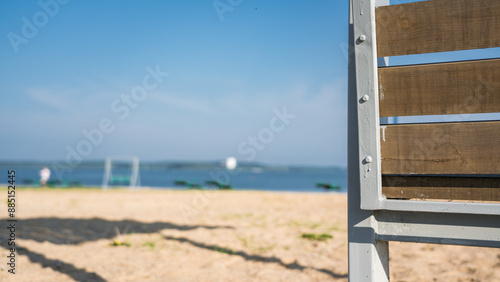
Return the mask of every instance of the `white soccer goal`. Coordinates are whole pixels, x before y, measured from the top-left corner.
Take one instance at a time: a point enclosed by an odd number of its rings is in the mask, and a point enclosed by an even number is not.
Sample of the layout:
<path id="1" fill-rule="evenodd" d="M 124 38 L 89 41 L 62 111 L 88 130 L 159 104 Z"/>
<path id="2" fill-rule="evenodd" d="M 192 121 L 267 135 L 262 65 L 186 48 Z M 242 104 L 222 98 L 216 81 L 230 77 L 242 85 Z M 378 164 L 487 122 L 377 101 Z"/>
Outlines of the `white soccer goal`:
<path id="1" fill-rule="evenodd" d="M 132 189 L 136 188 L 141 186 L 140 180 L 139 167 L 139 158 L 131 156 L 115 156 L 106 158 L 102 186 L 103 189 L 106 189 L 110 186 L 127 186 Z"/>

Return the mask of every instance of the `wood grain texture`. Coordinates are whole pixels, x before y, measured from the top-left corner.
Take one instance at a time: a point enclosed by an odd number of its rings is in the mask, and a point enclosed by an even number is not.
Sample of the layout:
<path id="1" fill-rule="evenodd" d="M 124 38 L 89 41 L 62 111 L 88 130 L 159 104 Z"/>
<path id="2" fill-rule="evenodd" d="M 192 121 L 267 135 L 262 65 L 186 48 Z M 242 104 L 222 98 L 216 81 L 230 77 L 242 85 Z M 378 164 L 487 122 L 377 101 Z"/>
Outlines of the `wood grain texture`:
<path id="1" fill-rule="evenodd" d="M 377 7 L 376 12 L 376 24 L 378 57 L 450 51 L 500 47 L 500 1 L 496 0 L 432 0 L 405 4 Z"/>
<path id="2" fill-rule="evenodd" d="M 500 121 L 486 122 L 439 123 L 427 124 L 405 124 L 381 126 L 381 158 L 383 174 L 500 174 Z"/>
<path id="3" fill-rule="evenodd" d="M 398 116 L 459 114 L 500 112 L 500 59 L 457 62 L 449 63 L 379 68 L 379 104 L 381 117 Z"/>
<path id="4" fill-rule="evenodd" d="M 500 176 L 494 177 L 461 177 L 439 176 L 392 176 L 382 175 L 382 192 L 387 198 L 398 199 L 430 199 L 453 200 L 482 201 L 500 201 Z"/>

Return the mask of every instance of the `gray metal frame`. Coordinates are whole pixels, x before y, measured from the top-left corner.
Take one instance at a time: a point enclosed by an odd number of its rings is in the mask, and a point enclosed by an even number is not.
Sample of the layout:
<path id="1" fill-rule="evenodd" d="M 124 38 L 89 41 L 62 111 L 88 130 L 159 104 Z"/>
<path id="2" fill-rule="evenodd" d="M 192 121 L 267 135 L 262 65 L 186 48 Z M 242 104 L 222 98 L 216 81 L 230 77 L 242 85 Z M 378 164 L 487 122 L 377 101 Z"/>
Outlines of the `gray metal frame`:
<path id="1" fill-rule="evenodd" d="M 361 206 L 365 209 L 378 209 L 378 203 L 382 198 L 381 189 L 375 189 L 381 186 L 380 129 L 379 118 L 378 95 L 378 83 L 377 68 L 375 18 L 374 0 L 368 1 L 352 1 L 352 10 L 354 42 L 350 42 L 354 48 L 354 66 L 356 70 L 356 91 L 355 95 L 357 100 L 359 145 L 358 160 L 359 166 L 361 193 Z"/>
<path id="2" fill-rule="evenodd" d="M 389 281 L 388 241 L 399 241 L 495 247 L 500 247 L 500 205 L 483 203 L 389 200 L 382 195 L 381 182 L 380 149 L 380 122 L 378 106 L 378 93 L 375 21 L 375 6 L 388 5 L 390 0 L 350 0 L 349 17 L 349 77 L 348 110 L 348 230 L 349 250 L 349 279 L 353 281 Z M 388 58 L 378 59 L 380 65 L 388 65 Z"/>
<path id="3" fill-rule="evenodd" d="M 368 134 L 357 129 L 367 126 L 358 122 L 358 106 L 361 102 L 365 106 L 372 105 L 371 114 L 378 116 L 378 109 L 377 100 L 374 96 L 377 88 L 372 80 L 376 73 L 376 59 L 372 49 L 375 45 L 370 35 L 375 34 L 371 22 L 373 15 L 372 9 L 373 1 L 357 1 L 357 5 L 351 0 L 349 10 L 349 66 L 348 121 L 348 221 L 349 279 L 353 281 L 389 281 L 388 242 L 376 239 L 378 228 L 374 212 L 370 210 L 361 210 L 362 198 L 366 201 L 371 197 L 379 197 L 377 189 L 380 183 L 379 162 L 375 161 L 375 166 L 362 162 L 368 152 L 373 160 L 380 159 L 378 155 L 380 144 L 376 142 L 368 145 L 363 143 L 363 149 L 360 141 L 373 138 Z M 360 13 L 360 5 L 366 5 L 370 14 L 369 19 L 364 21 L 368 27 L 368 31 L 354 28 L 354 13 Z M 370 133 L 378 136 L 378 117 L 372 120 L 368 124 L 371 128 Z M 365 70 L 369 64 L 368 74 L 364 74 L 364 78 L 370 84 L 364 85 L 362 79 L 356 75 Z M 354 56 L 359 51 L 370 54 L 370 58 L 363 58 L 362 62 L 356 61 L 361 56 Z M 361 180 L 366 170 L 370 179 L 362 184 Z M 358 40 L 361 34 L 365 36 L 363 43 Z M 370 95 L 367 101 L 363 101 L 363 95 Z M 362 43 L 364 48 L 360 48 L 359 43 Z M 362 90 L 358 91 L 358 84 Z M 367 34 L 371 38 L 366 38 Z"/>

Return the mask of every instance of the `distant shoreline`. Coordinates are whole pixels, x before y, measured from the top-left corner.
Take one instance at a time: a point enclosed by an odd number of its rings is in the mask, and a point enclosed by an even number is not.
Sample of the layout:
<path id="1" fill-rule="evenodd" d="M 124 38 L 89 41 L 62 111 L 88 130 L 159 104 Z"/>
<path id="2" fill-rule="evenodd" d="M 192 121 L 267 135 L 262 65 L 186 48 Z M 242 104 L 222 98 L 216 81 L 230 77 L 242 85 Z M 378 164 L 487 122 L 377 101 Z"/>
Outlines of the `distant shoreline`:
<path id="1" fill-rule="evenodd" d="M 340 191 L 319 189 L 316 191 L 305 191 L 283 190 L 250 189 L 233 189 L 229 190 L 209 189 L 191 189 L 171 187 L 157 187 L 141 186 L 134 189 L 122 186 L 120 187 L 113 187 L 105 189 L 98 186 L 91 186 L 69 187 L 36 187 L 32 186 L 16 185 L 16 187 L 22 190 L 45 191 L 61 191 L 65 190 L 70 191 L 94 191 L 98 190 L 107 191 L 132 191 L 130 192 L 139 191 L 168 191 L 191 192 L 228 192 L 226 193 L 235 192 L 258 192 L 285 193 L 283 194 L 289 193 L 298 194 L 296 193 L 311 194 L 338 194 L 342 195 L 347 194 L 347 191 Z M 7 190 L 9 183 L 0 183 L 0 190 Z"/>

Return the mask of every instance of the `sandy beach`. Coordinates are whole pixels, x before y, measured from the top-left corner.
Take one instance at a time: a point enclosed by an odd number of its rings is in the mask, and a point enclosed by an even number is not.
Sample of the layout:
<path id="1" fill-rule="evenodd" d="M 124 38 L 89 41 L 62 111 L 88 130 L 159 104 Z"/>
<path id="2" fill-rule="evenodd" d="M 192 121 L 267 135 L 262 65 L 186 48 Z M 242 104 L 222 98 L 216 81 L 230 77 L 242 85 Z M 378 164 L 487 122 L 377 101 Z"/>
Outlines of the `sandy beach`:
<path id="1" fill-rule="evenodd" d="M 345 194 L 281 193 L 274 192 L 234 191 L 111 190 L 105 191 L 94 189 L 17 189 L 16 230 L 16 275 L 8 274 L 7 249 L 8 230 L 3 227 L 1 233 L 0 281 L 347 281 L 347 198 Z M 390 242 L 391 281 L 500 281 L 500 249 Z M 3 226 L 7 225 L 7 190 L 1 189 L 0 200 Z M 332 235 L 325 241 L 303 238 L 303 234 Z"/>

